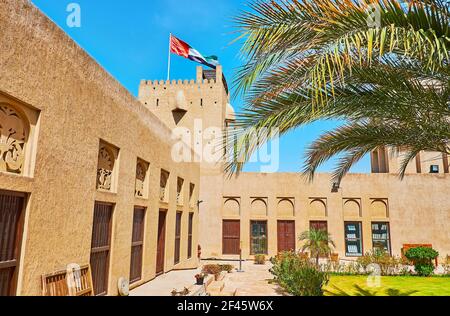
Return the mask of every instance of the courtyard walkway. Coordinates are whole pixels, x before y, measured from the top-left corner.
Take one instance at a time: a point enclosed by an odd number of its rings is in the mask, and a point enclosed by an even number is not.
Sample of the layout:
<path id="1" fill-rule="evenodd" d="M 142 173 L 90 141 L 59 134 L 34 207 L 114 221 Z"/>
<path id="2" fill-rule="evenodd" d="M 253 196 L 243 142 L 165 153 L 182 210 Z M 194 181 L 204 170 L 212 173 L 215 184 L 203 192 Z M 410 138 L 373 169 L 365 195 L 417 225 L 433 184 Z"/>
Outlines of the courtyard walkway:
<path id="1" fill-rule="evenodd" d="M 184 290 L 184 287 L 188 287 L 195 283 L 194 276 L 201 271 L 198 269 L 196 270 L 191 270 L 173 271 L 166 274 L 162 275 L 151 281 L 137 288 L 130 291 L 130 296 L 171 296 L 171 292 L 175 289 L 178 291 Z"/>
<path id="2" fill-rule="evenodd" d="M 236 290 L 236 296 L 279 296 L 283 295 L 279 288 L 276 284 L 270 284 L 269 281 L 273 278 L 269 270 L 271 266 L 270 263 L 263 265 L 255 265 L 253 261 L 247 261 L 242 263 L 244 272 L 233 272 L 227 275 L 225 283 L 225 292 L 229 291 L 231 292 Z M 161 276 L 150 282 L 131 291 L 130 296 L 170 296 L 173 289 L 180 291 L 186 287 L 190 287 L 194 282 L 194 277 L 201 269 L 193 270 L 173 271 Z M 233 265 L 239 269 L 239 262 L 217 261 L 202 261 L 202 265 L 209 264 L 223 264 L 228 263 Z"/>

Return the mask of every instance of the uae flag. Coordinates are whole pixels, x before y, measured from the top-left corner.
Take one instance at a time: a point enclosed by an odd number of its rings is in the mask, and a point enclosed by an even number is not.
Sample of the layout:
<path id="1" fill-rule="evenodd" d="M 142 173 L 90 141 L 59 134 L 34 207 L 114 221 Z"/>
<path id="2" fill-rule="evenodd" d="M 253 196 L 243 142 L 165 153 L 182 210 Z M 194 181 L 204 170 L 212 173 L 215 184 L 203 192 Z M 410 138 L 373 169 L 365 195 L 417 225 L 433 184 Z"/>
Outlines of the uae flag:
<path id="1" fill-rule="evenodd" d="M 214 69 L 219 65 L 217 56 L 209 56 L 205 57 L 202 55 L 188 44 L 172 35 L 170 37 L 170 52 L 177 55 L 184 57 Z"/>

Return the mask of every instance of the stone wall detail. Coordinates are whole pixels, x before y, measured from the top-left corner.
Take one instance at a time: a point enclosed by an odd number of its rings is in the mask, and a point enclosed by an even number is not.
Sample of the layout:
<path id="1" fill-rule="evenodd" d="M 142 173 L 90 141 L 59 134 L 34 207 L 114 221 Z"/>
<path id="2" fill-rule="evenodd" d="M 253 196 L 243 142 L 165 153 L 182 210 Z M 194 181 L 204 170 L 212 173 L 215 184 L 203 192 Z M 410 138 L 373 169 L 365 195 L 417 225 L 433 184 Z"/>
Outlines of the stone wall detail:
<path id="1" fill-rule="evenodd" d="M 25 160 L 25 147 L 28 139 L 29 125 L 26 119 L 23 118 L 15 108 L 3 102 L 0 106 L 0 172 L 6 172 L 18 174 L 22 174 Z"/>
<path id="2" fill-rule="evenodd" d="M 97 189 L 107 191 L 113 191 L 114 177 L 114 170 L 117 158 L 118 150 L 112 146 L 101 141 L 100 145 L 98 158 L 97 179 Z"/>
<path id="3" fill-rule="evenodd" d="M 148 163 L 145 162 L 139 159 L 138 160 L 136 166 L 136 170 L 135 191 L 135 196 L 143 198 L 147 197 L 146 188 L 148 167 Z"/>

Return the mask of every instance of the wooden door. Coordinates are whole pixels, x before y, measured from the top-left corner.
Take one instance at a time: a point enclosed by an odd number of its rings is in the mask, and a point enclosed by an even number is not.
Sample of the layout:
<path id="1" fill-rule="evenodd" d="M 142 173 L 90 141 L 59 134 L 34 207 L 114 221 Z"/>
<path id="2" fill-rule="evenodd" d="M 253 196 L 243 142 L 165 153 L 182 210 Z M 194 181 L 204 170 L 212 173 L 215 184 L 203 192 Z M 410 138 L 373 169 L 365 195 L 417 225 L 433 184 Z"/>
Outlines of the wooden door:
<path id="1" fill-rule="evenodd" d="M 156 274 L 160 274 L 164 273 L 165 251 L 165 246 L 166 224 L 166 211 L 160 211 L 159 213 L 158 228 L 157 251 L 156 270 Z"/>
<path id="2" fill-rule="evenodd" d="M 181 248 L 181 234 L 182 216 L 182 212 L 177 212 L 176 216 L 175 235 L 175 245 L 174 260 L 174 264 L 176 265 L 180 262 Z"/>
<path id="3" fill-rule="evenodd" d="M 224 220 L 223 223 L 223 251 L 222 251 L 224 255 L 236 255 L 240 254 L 240 220 Z"/>
<path id="4" fill-rule="evenodd" d="M 143 254 L 144 237 L 145 217 L 146 209 L 139 207 L 135 207 L 134 212 L 133 218 L 132 239 L 131 251 L 130 272 L 130 283 L 132 284 L 136 282 L 141 280 L 142 276 Z"/>
<path id="5" fill-rule="evenodd" d="M 108 290 L 109 264 L 111 245 L 111 236 L 112 222 L 113 206 L 112 204 L 100 203 L 96 202 L 95 204 L 92 236 L 91 255 L 90 263 L 91 265 L 94 290 L 95 295 L 99 296 L 107 294 Z"/>
<path id="6" fill-rule="evenodd" d="M 25 199 L 25 195 L 23 194 L 10 192 L 0 191 L 0 296 L 12 296 L 16 294 L 16 287 L 22 237 L 23 229 L 23 214 Z"/>
<path id="7" fill-rule="evenodd" d="M 286 221 L 288 220 L 283 221 L 279 220 L 278 223 L 277 235 L 278 237 L 278 252 L 289 251 L 295 251 L 295 221 Z"/>
<path id="8" fill-rule="evenodd" d="M 188 230 L 188 258 L 189 260 L 192 256 L 192 252 L 193 244 L 192 246 L 193 240 L 193 225 L 194 213 L 190 213 L 189 215 Z"/>

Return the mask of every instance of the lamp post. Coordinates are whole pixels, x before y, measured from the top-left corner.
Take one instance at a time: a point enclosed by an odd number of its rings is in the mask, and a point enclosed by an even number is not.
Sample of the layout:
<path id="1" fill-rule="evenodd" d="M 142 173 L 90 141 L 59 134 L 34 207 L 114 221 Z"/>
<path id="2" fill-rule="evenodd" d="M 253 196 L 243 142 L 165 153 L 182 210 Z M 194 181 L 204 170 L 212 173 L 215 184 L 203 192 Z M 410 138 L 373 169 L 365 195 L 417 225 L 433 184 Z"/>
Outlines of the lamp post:
<path id="1" fill-rule="evenodd" d="M 245 272 L 242 268 L 242 241 L 240 242 L 240 246 L 239 253 L 240 251 L 239 257 L 240 255 L 239 260 L 239 269 L 236 271 L 240 273 Z"/>

